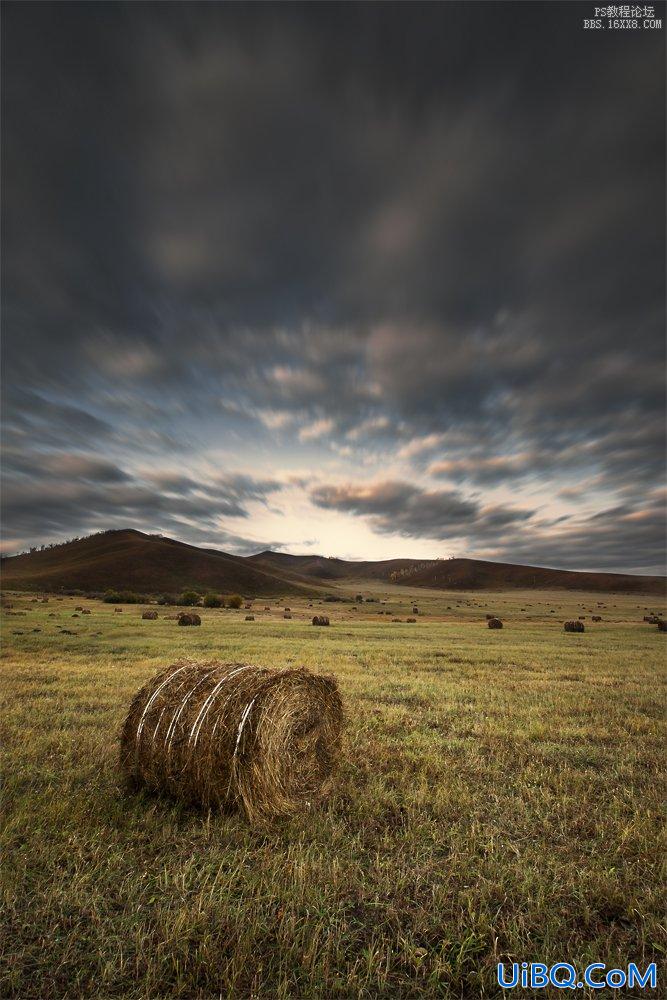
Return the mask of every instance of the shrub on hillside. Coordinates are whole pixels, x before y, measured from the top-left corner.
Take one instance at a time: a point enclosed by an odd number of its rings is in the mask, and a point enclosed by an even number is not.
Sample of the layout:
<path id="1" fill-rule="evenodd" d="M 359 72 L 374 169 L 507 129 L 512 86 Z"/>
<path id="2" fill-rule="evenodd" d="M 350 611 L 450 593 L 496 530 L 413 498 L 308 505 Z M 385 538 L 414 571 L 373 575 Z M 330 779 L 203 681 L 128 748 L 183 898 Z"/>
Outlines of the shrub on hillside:
<path id="1" fill-rule="evenodd" d="M 223 606 L 223 601 L 218 595 L 211 593 L 205 595 L 203 599 L 203 603 L 204 607 L 211 608 L 219 608 Z"/>
<path id="2" fill-rule="evenodd" d="M 198 604 L 200 599 L 198 593 L 194 591 L 187 591 L 182 593 L 179 599 L 179 604 L 185 606 L 194 606 Z"/>
<path id="3" fill-rule="evenodd" d="M 243 598 L 237 594 L 232 594 L 227 600 L 227 607 L 234 609 L 240 609 L 243 604 Z"/>
<path id="4" fill-rule="evenodd" d="M 129 604 L 148 603 L 149 599 L 146 595 L 139 594 L 129 591 L 107 590 L 104 595 L 103 600 L 106 603 L 112 603 L 117 604 L 124 603 Z"/>

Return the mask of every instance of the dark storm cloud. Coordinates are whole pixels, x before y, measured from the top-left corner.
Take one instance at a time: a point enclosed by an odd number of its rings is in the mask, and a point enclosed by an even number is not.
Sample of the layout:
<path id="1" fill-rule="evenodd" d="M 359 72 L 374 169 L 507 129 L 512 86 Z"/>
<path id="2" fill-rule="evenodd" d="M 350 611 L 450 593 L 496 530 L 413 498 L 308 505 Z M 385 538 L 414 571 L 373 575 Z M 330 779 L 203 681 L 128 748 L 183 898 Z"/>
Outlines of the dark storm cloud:
<path id="1" fill-rule="evenodd" d="M 572 476 L 593 483 L 613 507 L 619 495 L 651 490 L 664 479 L 664 38 L 661 32 L 585 32 L 589 3 L 292 5 L 66 4 L 7 5 L 3 20 L 3 290 L 7 444 L 28 463 L 47 450 L 102 449 L 116 459 L 183 455 L 221 438 L 245 457 L 249 441 L 328 442 L 342 450 L 402 449 L 417 471 L 445 481 L 489 487 L 539 478 L 565 491 Z M 446 489 L 424 492 L 441 500 L 411 499 L 415 538 L 438 522 L 456 524 L 456 504 L 444 510 Z M 237 516 L 251 495 L 227 482 L 208 490 L 209 514 Z M 41 514 L 76 527 L 75 499 L 66 517 L 57 491 L 44 492 Z M 195 515 L 198 493 L 187 466 L 171 491 Z M 38 530 L 39 497 L 29 523 L 11 503 L 5 516 L 9 534 Z M 600 566 L 620 553 L 609 532 L 598 544 Z M 127 510 L 121 493 L 98 510 L 100 519 Z M 145 482 L 159 512 L 163 486 Z M 651 520 L 654 550 L 659 551 L 663 530 Z"/>
<path id="2" fill-rule="evenodd" d="M 384 481 L 368 485 L 345 484 L 336 486 L 320 485 L 311 490 L 311 498 L 317 506 L 327 509 L 343 511 L 370 517 L 375 529 L 381 532 L 399 534 L 407 537 L 443 539 L 466 537 L 483 538 L 488 533 L 515 523 L 528 520 L 533 512 L 516 510 L 501 506 L 484 506 L 465 498 L 456 491 L 425 491 L 408 483 L 397 481 Z"/>
<path id="3" fill-rule="evenodd" d="M 6 459 L 7 480 L 4 487 L 4 507 L 7 521 L 17 538 L 48 539 L 112 527 L 137 527 L 152 531 L 169 531 L 183 537 L 211 542 L 218 536 L 236 539 L 237 549 L 246 545 L 257 549 L 258 543 L 222 530 L 219 523 L 220 518 L 248 519 L 247 504 L 254 501 L 266 504 L 268 495 L 281 490 L 281 485 L 274 480 L 260 480 L 244 474 L 221 474 L 196 480 L 167 471 L 146 473 L 142 476 L 132 475 L 108 461 L 84 454 L 70 453 L 24 455 L 19 452 L 9 452 Z"/>

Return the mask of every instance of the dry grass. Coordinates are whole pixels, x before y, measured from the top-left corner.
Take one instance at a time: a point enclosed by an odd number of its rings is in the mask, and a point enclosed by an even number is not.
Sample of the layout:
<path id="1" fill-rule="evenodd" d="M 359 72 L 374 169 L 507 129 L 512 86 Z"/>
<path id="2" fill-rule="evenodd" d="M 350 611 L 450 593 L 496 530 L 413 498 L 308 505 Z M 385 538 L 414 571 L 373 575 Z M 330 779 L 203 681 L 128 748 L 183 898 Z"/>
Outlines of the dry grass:
<path id="1" fill-rule="evenodd" d="M 162 618 L 147 629 L 138 616 L 94 603 L 94 615 L 71 623 L 72 600 L 41 606 L 10 594 L 25 634 L 5 637 L 3 680 L 5 740 L 12 761 L 4 767 L 3 911 L 6 928 L 0 996 L 23 1000 L 188 998 L 211 999 L 483 998 L 500 996 L 494 968 L 502 960 L 643 965 L 664 955 L 664 890 L 660 876 L 664 753 L 665 635 L 642 621 L 642 598 L 560 593 L 420 594 L 418 624 L 392 624 L 364 603 L 353 617 L 345 605 L 330 608 L 332 628 L 312 628 L 312 611 L 290 598 L 294 620 L 282 622 L 282 601 L 248 630 L 241 611 L 202 611 L 202 628 L 182 629 Z M 267 830 L 251 829 L 242 817 L 142 793 L 128 796 L 119 776 L 115 741 L 132 696 L 163 664 L 180 658 L 268 663 L 281 670 L 303 665 L 316 675 L 335 674 L 348 714 L 341 770 L 327 803 Z M 563 622 L 584 613 L 602 600 L 604 621 L 580 636 L 563 633 Z M 377 594 L 391 614 L 406 617 L 417 595 L 407 587 Z M 503 631 L 488 631 L 484 615 L 489 606 L 508 624 Z"/>

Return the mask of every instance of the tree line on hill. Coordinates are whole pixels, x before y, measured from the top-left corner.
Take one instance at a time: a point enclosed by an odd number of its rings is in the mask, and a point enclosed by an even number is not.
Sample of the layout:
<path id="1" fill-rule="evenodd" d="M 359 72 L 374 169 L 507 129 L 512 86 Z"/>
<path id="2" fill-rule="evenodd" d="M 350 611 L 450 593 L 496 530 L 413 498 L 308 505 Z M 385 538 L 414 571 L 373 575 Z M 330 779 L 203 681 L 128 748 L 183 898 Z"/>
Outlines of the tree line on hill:
<path id="1" fill-rule="evenodd" d="M 233 609 L 241 608 L 245 600 L 240 594 L 222 595 L 214 593 L 203 594 L 194 590 L 185 591 L 179 595 L 160 595 L 156 599 L 144 594 L 138 594 L 131 591 L 108 590 L 102 595 L 102 599 L 105 603 L 122 604 L 145 604 L 154 601 L 159 605 L 169 605 L 193 607 L 198 606 L 209 608 L 220 608 L 225 607 Z"/>

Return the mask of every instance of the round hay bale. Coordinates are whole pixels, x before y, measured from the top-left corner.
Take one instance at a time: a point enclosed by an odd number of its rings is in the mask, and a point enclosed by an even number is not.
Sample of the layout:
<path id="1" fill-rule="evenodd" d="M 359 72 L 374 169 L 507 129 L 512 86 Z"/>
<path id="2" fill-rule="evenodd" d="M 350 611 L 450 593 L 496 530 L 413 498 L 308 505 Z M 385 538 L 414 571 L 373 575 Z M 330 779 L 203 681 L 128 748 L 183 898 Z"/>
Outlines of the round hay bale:
<path id="1" fill-rule="evenodd" d="M 157 620 L 158 616 L 158 612 L 155 610 L 145 610 L 142 614 L 142 620 Z"/>
<path id="2" fill-rule="evenodd" d="M 81 606 L 75 606 L 75 611 L 79 612 L 83 610 L 83 607 Z"/>
<path id="3" fill-rule="evenodd" d="M 197 613 L 191 612 L 183 612 L 178 615 L 178 626 L 201 626 L 201 618 Z"/>
<path id="4" fill-rule="evenodd" d="M 657 623 L 658 631 L 665 632 L 667 631 L 667 623 L 663 620 L 659 619 Z"/>
<path id="5" fill-rule="evenodd" d="M 265 606 L 264 609 L 264 611 L 271 611 L 270 606 Z"/>
<path id="6" fill-rule="evenodd" d="M 284 619 L 291 619 L 292 617 L 291 613 L 284 613 L 283 616 Z"/>
<path id="7" fill-rule="evenodd" d="M 285 607 L 284 610 L 286 612 L 290 612 L 291 610 L 291 608 L 289 607 Z"/>
<path id="8" fill-rule="evenodd" d="M 120 608 L 114 608 L 114 613 L 122 613 L 124 609 Z"/>
<path id="9" fill-rule="evenodd" d="M 91 613 L 90 609 L 85 609 L 84 607 L 81 612 L 82 614 L 87 615 L 91 614 Z"/>
<path id="10" fill-rule="evenodd" d="M 254 621 L 255 619 L 254 615 L 246 615 L 244 620 L 247 621 Z"/>
<path id="11" fill-rule="evenodd" d="M 408 623 L 416 623 L 416 618 L 412 617 L 410 617 L 406 619 L 407 624 Z"/>
<path id="12" fill-rule="evenodd" d="M 328 616 L 322 615 L 315 615 L 312 620 L 312 626 L 330 626 L 330 621 Z"/>
<path id="13" fill-rule="evenodd" d="M 592 617 L 592 621 L 594 622 L 598 622 L 602 621 L 602 617 L 599 615 L 593 615 Z"/>
<path id="14" fill-rule="evenodd" d="M 496 617 L 490 617 L 487 622 L 488 628 L 493 629 L 502 629 L 503 625 L 502 621 Z"/>
<path id="15" fill-rule="evenodd" d="M 585 631 L 585 627 L 583 623 L 579 620 L 574 621 L 566 621 L 564 624 L 564 631 L 568 632 L 577 633 L 582 633 Z"/>
<path id="16" fill-rule="evenodd" d="M 122 730 L 120 760 L 122 772 L 133 783 L 212 807 L 242 810 L 251 823 L 297 814 L 325 794 L 340 755 L 343 709 L 336 682 L 332 677 L 313 675 L 304 669 L 279 671 L 248 664 L 180 661 L 161 671 L 141 688 L 132 702 Z"/>

